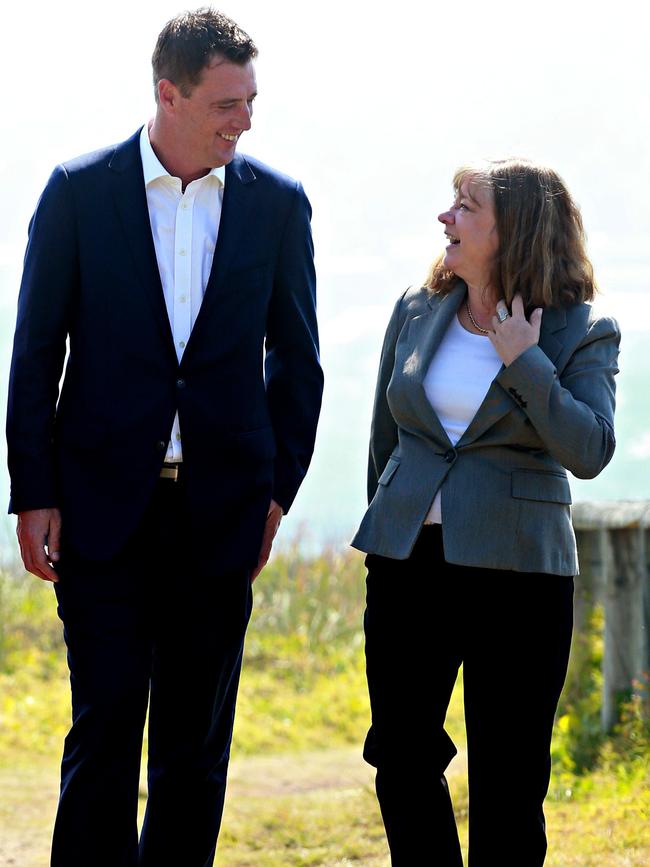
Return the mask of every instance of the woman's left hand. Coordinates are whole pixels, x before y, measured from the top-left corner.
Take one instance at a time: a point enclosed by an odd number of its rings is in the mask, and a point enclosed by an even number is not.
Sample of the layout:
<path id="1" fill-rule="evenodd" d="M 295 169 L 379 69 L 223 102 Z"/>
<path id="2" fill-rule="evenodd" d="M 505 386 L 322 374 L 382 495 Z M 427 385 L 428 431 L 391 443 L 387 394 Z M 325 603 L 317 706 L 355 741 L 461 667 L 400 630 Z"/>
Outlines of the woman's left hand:
<path id="1" fill-rule="evenodd" d="M 539 340 L 541 321 L 543 312 L 542 308 L 537 308 L 531 313 L 530 320 L 526 319 L 522 297 L 518 292 L 513 298 L 511 314 L 508 312 L 505 302 L 501 299 L 497 304 L 497 313 L 492 319 L 493 330 L 488 336 L 506 367 L 527 349 L 537 344 Z M 505 312 L 507 318 L 503 318 Z"/>

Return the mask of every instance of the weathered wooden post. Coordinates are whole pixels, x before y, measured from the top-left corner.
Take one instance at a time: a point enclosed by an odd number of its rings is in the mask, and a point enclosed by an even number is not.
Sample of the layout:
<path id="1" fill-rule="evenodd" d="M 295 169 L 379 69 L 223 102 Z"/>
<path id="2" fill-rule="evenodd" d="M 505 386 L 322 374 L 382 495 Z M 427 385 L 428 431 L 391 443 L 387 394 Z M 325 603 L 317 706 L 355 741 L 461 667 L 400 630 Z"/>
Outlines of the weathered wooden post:
<path id="1" fill-rule="evenodd" d="M 621 701 L 629 698 L 636 682 L 641 680 L 645 667 L 644 614 L 644 591 L 646 567 L 645 558 L 645 533 L 642 527 L 611 528 L 610 537 L 612 549 L 612 567 L 608 575 L 605 596 L 605 625 L 604 690 L 601 721 L 604 730 L 610 731 L 618 720 L 618 712 Z"/>
<path id="2" fill-rule="evenodd" d="M 601 560 L 603 564 L 604 582 L 602 593 L 605 611 L 605 648 L 603 666 L 603 696 L 601 712 L 601 725 L 605 731 L 610 731 L 617 721 L 620 701 L 632 693 L 637 683 L 647 683 L 647 675 L 650 669 L 650 501 L 614 501 L 597 503 L 577 503 L 574 508 L 574 522 L 584 567 L 589 572 L 589 564 L 593 564 L 593 549 L 595 538 L 599 540 Z M 581 626 L 581 603 L 579 590 L 576 605 L 576 632 Z M 586 574 L 586 586 L 593 586 L 593 580 Z M 579 588 L 583 576 L 576 582 Z"/>
<path id="3" fill-rule="evenodd" d="M 583 688 L 583 675 L 585 667 L 589 664 L 591 649 L 590 627 L 594 607 L 600 599 L 604 580 L 604 567 L 601 540 L 599 530 L 575 529 L 580 565 L 580 574 L 575 582 L 574 605 L 574 624 L 569 668 L 565 692 L 570 701 L 577 700 Z"/>

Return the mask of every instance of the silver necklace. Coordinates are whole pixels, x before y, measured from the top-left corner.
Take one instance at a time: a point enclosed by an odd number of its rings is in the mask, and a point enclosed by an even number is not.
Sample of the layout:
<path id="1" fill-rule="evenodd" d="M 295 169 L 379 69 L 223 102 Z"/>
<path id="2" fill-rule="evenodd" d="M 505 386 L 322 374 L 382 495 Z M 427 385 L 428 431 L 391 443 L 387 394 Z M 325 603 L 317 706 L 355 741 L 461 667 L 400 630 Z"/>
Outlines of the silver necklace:
<path id="1" fill-rule="evenodd" d="M 483 334 L 490 334 L 490 330 L 482 328 L 476 321 L 473 316 L 471 310 L 468 298 L 466 302 L 467 313 L 472 324 L 477 330 Z"/>

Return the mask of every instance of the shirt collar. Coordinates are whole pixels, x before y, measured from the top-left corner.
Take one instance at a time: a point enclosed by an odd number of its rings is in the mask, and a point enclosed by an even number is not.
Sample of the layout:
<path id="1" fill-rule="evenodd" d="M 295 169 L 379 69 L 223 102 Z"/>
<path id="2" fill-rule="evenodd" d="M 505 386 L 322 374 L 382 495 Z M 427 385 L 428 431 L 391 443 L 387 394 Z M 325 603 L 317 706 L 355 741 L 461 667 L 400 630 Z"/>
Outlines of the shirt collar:
<path id="1" fill-rule="evenodd" d="M 151 145 L 149 136 L 148 125 L 146 122 L 141 131 L 140 138 L 140 150 L 144 177 L 145 187 L 155 180 L 161 177 L 172 177 L 160 162 Z M 205 177 L 213 176 L 219 180 L 221 186 L 225 186 L 225 166 L 221 166 L 212 169 Z"/>

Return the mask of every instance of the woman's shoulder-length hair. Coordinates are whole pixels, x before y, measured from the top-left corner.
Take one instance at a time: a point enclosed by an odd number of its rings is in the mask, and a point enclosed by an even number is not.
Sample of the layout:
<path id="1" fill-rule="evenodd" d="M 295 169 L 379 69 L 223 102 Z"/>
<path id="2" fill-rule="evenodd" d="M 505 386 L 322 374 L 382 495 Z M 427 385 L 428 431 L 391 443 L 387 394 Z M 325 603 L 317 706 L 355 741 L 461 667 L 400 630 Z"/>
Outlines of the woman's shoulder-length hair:
<path id="1" fill-rule="evenodd" d="M 456 193 L 465 180 L 492 190 L 499 242 L 494 269 L 493 283 L 509 306 L 515 293 L 520 293 L 527 309 L 538 307 L 563 307 L 593 299 L 597 290 L 592 265 L 586 253 L 586 238 L 579 209 L 559 175 L 549 168 L 524 159 L 512 158 L 505 160 L 487 161 L 459 168 L 452 181 Z M 443 255 L 431 265 L 425 284 L 431 293 L 448 294 L 458 282 L 458 276 L 443 267 Z"/>

